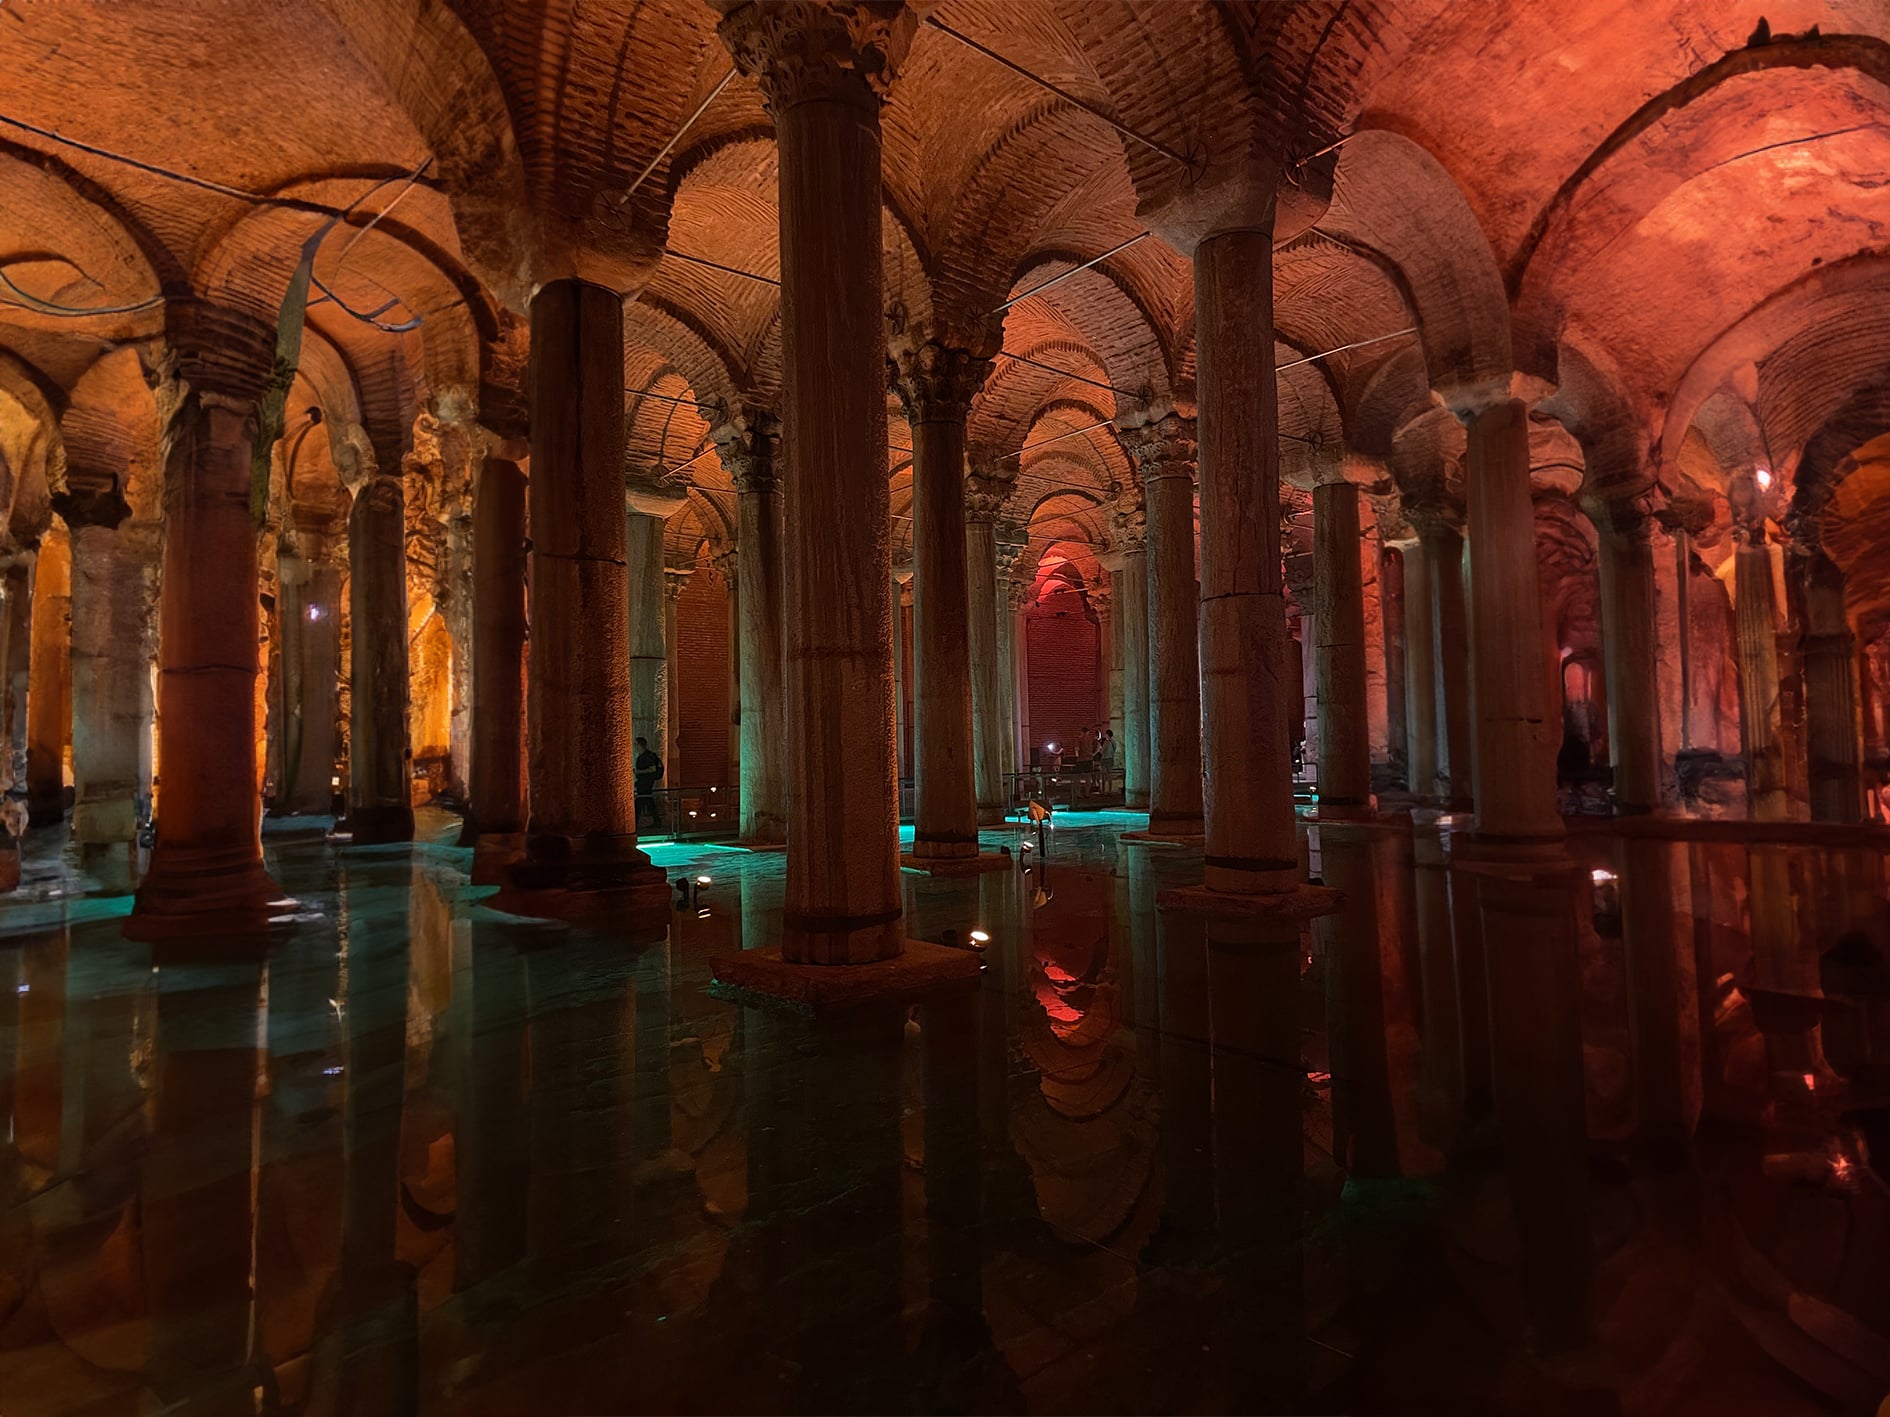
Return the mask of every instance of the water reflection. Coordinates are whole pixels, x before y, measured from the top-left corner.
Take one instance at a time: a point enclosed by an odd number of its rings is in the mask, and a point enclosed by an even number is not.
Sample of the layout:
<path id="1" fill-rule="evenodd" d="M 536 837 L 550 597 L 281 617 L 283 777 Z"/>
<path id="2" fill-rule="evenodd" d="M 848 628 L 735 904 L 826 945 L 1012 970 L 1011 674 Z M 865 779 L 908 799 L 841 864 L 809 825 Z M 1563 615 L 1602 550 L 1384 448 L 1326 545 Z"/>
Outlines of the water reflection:
<path id="1" fill-rule="evenodd" d="M 463 851 L 287 847 L 271 865 L 308 908 L 295 930 L 252 959 L 154 963 L 101 919 L 0 942 L 0 1181 L 0 1410 L 291 1413 L 750 1410 L 1513 1410 L 1589 1399 L 1701 1411 L 1726 1394 L 1780 1411 L 1809 1391 L 1842 1410 L 1890 1390 L 1884 1101 L 1889 1070 L 1881 857 L 1781 848 L 1791 959 L 1748 844 L 1636 834 L 1583 837 L 1549 874 L 1478 862 L 1447 820 L 1322 828 L 1317 860 L 1347 906 L 1309 932 L 1161 909 L 1161 891 L 1199 878 L 1198 854 L 1119 846 L 1112 828 L 1065 830 L 1007 874 L 905 881 L 914 934 L 990 934 L 977 994 L 835 1020 L 737 1006 L 707 992 L 709 957 L 779 936 L 781 858 L 722 854 L 677 863 L 714 881 L 657 942 L 499 915 L 467 889 Z"/>

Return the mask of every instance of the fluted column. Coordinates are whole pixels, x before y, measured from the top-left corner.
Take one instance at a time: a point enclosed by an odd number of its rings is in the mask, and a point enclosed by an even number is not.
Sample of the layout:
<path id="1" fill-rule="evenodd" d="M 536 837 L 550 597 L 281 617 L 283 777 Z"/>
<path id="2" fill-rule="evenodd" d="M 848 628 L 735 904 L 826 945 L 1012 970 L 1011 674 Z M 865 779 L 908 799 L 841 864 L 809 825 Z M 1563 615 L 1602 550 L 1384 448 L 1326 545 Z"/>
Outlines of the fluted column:
<path id="1" fill-rule="evenodd" d="M 912 478 L 914 754 L 914 863 L 951 862 L 978 855 L 979 785 L 974 759 L 973 660 L 966 505 L 965 428 L 970 402 L 992 366 L 980 352 L 929 339 L 913 339 L 896 350 L 894 385 L 906 407 L 913 443 Z M 979 538 L 981 557 L 995 569 L 995 552 L 988 519 Z"/>
<path id="2" fill-rule="evenodd" d="M 639 901 L 650 913 L 668 912 L 664 876 L 636 846 L 623 478 L 623 299 L 613 291 L 570 278 L 541 285 L 532 303 L 530 392 L 532 465 L 528 495 L 531 541 L 529 756 L 531 812 L 524 860 L 514 868 L 514 880 L 523 887 L 640 891 Z"/>
<path id="3" fill-rule="evenodd" d="M 412 840 L 413 830 L 410 745 L 405 493 L 399 461 L 390 466 L 376 465 L 357 493 L 349 516 L 352 716 L 350 727 L 349 817 L 356 845 Z"/>
<path id="4" fill-rule="evenodd" d="M 1806 743 L 1811 815 L 1813 821 L 1854 823 L 1865 820 L 1857 643 L 1846 608 L 1846 589 L 1843 573 L 1819 550 L 1806 559 L 1804 596 L 1805 622 L 1800 651 L 1805 684 Z"/>
<path id="5" fill-rule="evenodd" d="M 1597 500 L 1587 508 L 1597 527 L 1602 629 L 1615 811 L 1623 815 L 1654 812 L 1661 804 L 1660 778 L 1661 756 L 1656 650 L 1657 627 L 1650 522 L 1643 510 L 1629 500 Z"/>
<path id="6" fill-rule="evenodd" d="M 845 964 L 894 957 L 903 950 L 897 856 L 897 798 L 891 716 L 891 641 L 886 588 L 891 569 L 881 265 L 881 166 L 879 112 L 893 69 L 909 45 L 917 17 L 881 7 L 834 10 L 808 3 L 727 5 L 719 31 L 743 71 L 758 79 L 774 120 L 778 150 L 788 515 L 785 564 L 787 739 L 792 776 L 783 954 L 792 963 Z"/>
<path id="7" fill-rule="evenodd" d="M 672 759 L 674 681 L 672 677 L 665 558 L 665 523 L 686 505 L 686 494 L 674 483 L 635 479 L 626 484 L 626 571 L 628 587 L 628 635 L 633 735 L 648 738 L 651 749 L 664 759 L 665 776 L 659 786 L 666 788 L 678 785 L 678 766 Z"/>
<path id="8" fill-rule="evenodd" d="M 1198 648 L 1194 518 L 1195 422 L 1171 413 L 1122 432 L 1121 438 L 1143 480 L 1147 527 L 1149 786 L 1149 835 L 1164 838 L 1199 836 L 1203 833 L 1201 687 Z"/>
<path id="9" fill-rule="evenodd" d="M 1405 675 L 1408 785 L 1414 796 L 1427 803 L 1436 799 L 1438 770 L 1437 661 L 1435 637 L 1433 567 L 1427 547 L 1420 539 L 1403 542 L 1405 583 Z"/>
<path id="10" fill-rule="evenodd" d="M 783 620 L 784 568 L 777 463 L 780 441 L 778 420 L 769 412 L 752 410 L 726 413 L 714 420 L 712 431 L 720 459 L 737 491 L 737 594 L 740 701 L 740 840 L 749 846 L 780 846 L 788 840 L 787 712 L 784 682 Z"/>
<path id="11" fill-rule="evenodd" d="M 966 639 L 969 651 L 973 713 L 973 753 L 977 819 L 980 825 L 1002 822 L 1007 808 L 1003 754 L 1009 701 L 1004 696 L 998 632 L 999 615 L 1009 611 L 998 595 L 998 555 L 996 522 L 1015 483 L 1011 479 L 980 472 L 968 479 L 966 494 L 967 600 Z"/>
<path id="12" fill-rule="evenodd" d="M 64 818 L 64 763 L 70 730 L 71 693 L 70 672 L 70 623 L 71 553 L 69 532 L 57 524 L 43 535 L 38 553 L 32 602 L 31 664 L 26 709 L 27 731 L 26 790 L 30 825 L 53 825 Z"/>
<path id="13" fill-rule="evenodd" d="M 1419 536 L 1431 573 L 1433 633 L 1437 665 L 1436 700 L 1438 762 L 1438 793 L 1452 809 L 1469 809 L 1475 798 L 1471 722 L 1470 634 L 1466 591 L 1464 541 L 1459 530 L 1440 520 L 1420 522 Z"/>
<path id="14" fill-rule="evenodd" d="M 526 827 L 525 705 L 528 674 L 526 564 L 528 539 L 526 478 L 515 459 L 488 455 L 479 469 L 474 498 L 473 565 L 474 698 L 467 834 L 476 840 L 491 838 L 500 852 L 516 848 Z"/>
<path id="15" fill-rule="evenodd" d="M 249 423 L 273 363 L 274 327 L 256 316 L 181 300 L 166 307 L 170 347 L 160 367 L 157 407 L 166 414 L 163 492 L 164 530 L 159 639 L 157 838 L 126 933 L 144 937 L 253 930 L 265 922 L 278 889 L 262 867 L 256 763 L 256 678 L 258 671 L 257 531 L 250 510 L 252 451 Z"/>
<path id="16" fill-rule="evenodd" d="M 109 891 L 131 890 L 137 881 L 138 800 L 143 793 L 141 740 L 151 732 L 150 681 L 143 654 L 142 624 L 145 598 L 155 586 L 156 528 L 129 520 L 133 513 L 112 476 L 109 490 L 70 491 L 55 498 L 55 507 L 72 532 L 71 625 L 72 748 L 75 789 L 73 835 L 82 869 Z M 89 485 L 77 483 L 68 471 L 69 487 Z"/>

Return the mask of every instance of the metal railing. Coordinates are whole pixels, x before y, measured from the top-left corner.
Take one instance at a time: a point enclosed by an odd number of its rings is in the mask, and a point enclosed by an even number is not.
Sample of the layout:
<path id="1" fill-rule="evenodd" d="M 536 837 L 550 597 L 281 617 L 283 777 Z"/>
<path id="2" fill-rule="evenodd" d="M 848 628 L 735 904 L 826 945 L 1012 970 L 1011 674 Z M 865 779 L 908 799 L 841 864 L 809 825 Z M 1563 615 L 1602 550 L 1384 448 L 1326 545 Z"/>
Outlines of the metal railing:
<path id="1" fill-rule="evenodd" d="M 647 794 L 638 794 L 636 801 L 638 835 L 640 840 L 677 841 L 737 836 L 740 826 L 740 804 L 738 790 L 724 785 L 702 787 L 659 788 Z"/>

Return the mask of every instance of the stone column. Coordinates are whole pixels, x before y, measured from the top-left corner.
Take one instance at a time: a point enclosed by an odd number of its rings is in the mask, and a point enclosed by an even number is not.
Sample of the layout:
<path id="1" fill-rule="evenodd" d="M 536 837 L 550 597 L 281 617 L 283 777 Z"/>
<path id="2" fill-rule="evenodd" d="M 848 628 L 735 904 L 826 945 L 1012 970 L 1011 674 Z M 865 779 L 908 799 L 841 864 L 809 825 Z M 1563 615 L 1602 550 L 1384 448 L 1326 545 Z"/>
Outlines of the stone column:
<path id="1" fill-rule="evenodd" d="M 754 410 L 727 414 L 712 421 L 719 458 L 737 490 L 737 595 L 740 702 L 740 840 L 749 847 L 780 846 L 787 842 L 788 817 L 787 735 L 783 641 L 784 567 L 777 462 L 780 441 L 778 420 L 769 412 Z"/>
<path id="2" fill-rule="evenodd" d="M 1029 582 L 1008 578 L 1003 585 L 1003 608 L 999 622 L 999 650 L 1000 670 L 1003 677 L 1001 692 L 1007 706 L 1007 774 L 1025 771 L 1028 761 L 1024 737 L 1027 678 L 1023 613 L 1030 593 Z"/>
<path id="3" fill-rule="evenodd" d="M 1112 690 L 1119 698 L 1119 679 L 1116 642 L 1116 627 L 1113 609 L 1113 588 L 1109 574 L 1104 571 L 1096 584 L 1087 587 L 1086 592 L 1089 607 L 1096 619 L 1098 636 L 1097 679 L 1098 710 L 1097 719 L 1102 729 L 1110 729 L 1113 719 L 1111 707 Z"/>
<path id="4" fill-rule="evenodd" d="M 1820 551 L 1811 555 L 1805 570 L 1805 622 L 1800 654 L 1805 682 L 1806 743 L 1811 817 L 1815 821 L 1851 823 L 1866 821 L 1858 673 L 1858 648 L 1846 607 L 1844 574 Z"/>
<path id="5" fill-rule="evenodd" d="M 1659 809 L 1661 753 L 1656 647 L 1655 581 L 1649 518 L 1631 501 L 1594 499 L 1587 509 L 1598 530 L 1600 596 L 1614 805 L 1619 815 L 1644 814 Z"/>
<path id="6" fill-rule="evenodd" d="M 32 603 L 31 664 L 26 705 L 27 737 L 26 786 L 30 825 L 54 825 L 64 818 L 64 763 L 70 730 L 71 695 L 70 672 L 70 619 L 71 557 L 69 532 L 56 524 L 42 538 L 37 560 Z"/>
<path id="7" fill-rule="evenodd" d="M 1517 1213 L 1525 1299 L 1543 1349 L 1579 1343 L 1587 1328 L 1590 1273 L 1585 1116 L 1579 1013 L 1580 972 L 1575 943 L 1576 872 L 1561 847 L 1563 828 L 1555 807 L 1553 718 L 1548 711 L 1532 504 L 1528 407 L 1505 386 L 1468 391 L 1451 405 L 1467 428 L 1466 489 L 1469 531 L 1476 812 L 1476 836 L 1453 850 L 1453 866 L 1475 895 L 1483 948 L 1493 1100 Z"/>
<path id="8" fill-rule="evenodd" d="M 962 861 L 978 855 L 979 787 L 974 761 L 973 654 L 966 517 L 965 428 L 969 405 L 992 365 L 981 353 L 932 339 L 916 340 L 896 352 L 894 383 L 908 414 L 913 445 L 912 478 L 914 753 L 914 865 Z M 980 555 L 995 571 L 995 550 L 987 517 L 980 538 Z"/>
<path id="9" fill-rule="evenodd" d="M 980 472 L 968 479 L 966 496 L 967 598 L 966 639 L 969 651 L 973 714 L 973 755 L 977 821 L 981 826 L 1003 822 L 1008 804 L 1004 774 L 1003 745 L 1007 737 L 1009 702 L 1003 692 L 998 630 L 998 617 L 1009 610 L 999 602 L 996 521 L 1015 483 L 1006 478 Z"/>
<path id="10" fill-rule="evenodd" d="M 664 567 L 664 639 L 666 655 L 665 677 L 667 686 L 665 700 L 666 747 L 664 751 L 667 774 L 663 784 L 673 789 L 684 785 L 681 770 L 681 738 L 682 712 L 679 665 L 679 640 L 677 627 L 678 601 L 687 584 L 692 570 Z"/>
<path id="11" fill-rule="evenodd" d="M 1357 490 L 1350 482 L 1324 482 L 1314 489 L 1315 659 L 1320 756 L 1318 790 L 1320 817 L 1360 817 L 1370 815 L 1370 756 L 1366 693 L 1365 634 L 1359 542 L 1360 532 Z"/>
<path id="12" fill-rule="evenodd" d="M 729 713 L 723 786 L 737 789 L 740 781 L 740 622 L 739 599 L 739 552 L 735 546 L 729 545 L 715 556 L 714 567 L 726 590 L 727 677 Z"/>
<path id="13" fill-rule="evenodd" d="M 1409 784 L 1409 729 L 1406 717 L 1409 699 L 1404 680 L 1408 658 L 1405 646 L 1408 622 L 1405 583 L 1405 561 L 1402 548 L 1380 543 L 1373 548 L 1378 564 L 1379 613 L 1375 627 L 1380 631 L 1378 662 L 1382 662 L 1386 715 L 1385 746 L 1391 779 Z"/>
<path id="14" fill-rule="evenodd" d="M 879 112 L 893 68 L 904 55 L 918 20 L 904 8 L 888 19 L 880 7 L 835 11 L 805 3 L 731 6 L 723 0 L 720 32 L 742 70 L 758 79 L 774 120 L 778 146 L 788 505 L 785 565 L 787 740 L 793 780 L 788 796 L 790 838 L 782 954 L 792 963 L 861 963 L 898 956 L 902 949 L 887 583 L 891 567 L 881 264 L 881 168 Z"/>
<path id="15" fill-rule="evenodd" d="M 0 571 L 0 893 L 17 888 L 20 874 L 19 841 L 28 823 L 25 790 L 27 751 L 26 731 L 32 609 L 33 552 L 19 552 Z"/>
<path id="16" fill-rule="evenodd" d="M 157 719 L 160 734 L 155 846 L 125 933 L 137 938 L 254 931 L 264 925 L 279 891 L 262 866 L 257 782 L 255 681 L 258 671 L 258 543 L 250 508 L 252 449 L 248 425 L 273 362 L 274 325 L 245 313 L 180 300 L 166 307 L 170 343 L 156 392 L 165 451 Z"/>
<path id="17" fill-rule="evenodd" d="M 676 484 L 636 480 L 626 484 L 626 569 L 628 588 L 628 648 L 630 672 L 632 734 L 647 738 L 653 751 L 664 759 L 665 775 L 657 787 L 664 789 L 676 786 L 677 765 L 670 762 L 672 681 L 670 667 L 664 538 L 666 520 L 686 506 L 686 496 Z"/>
<path id="18" fill-rule="evenodd" d="M 1750 815 L 1757 820 L 1785 820 L 1789 815 L 1789 800 L 1780 719 L 1780 698 L 1777 647 L 1778 624 L 1773 548 L 1753 535 L 1742 539 L 1735 552 L 1734 575 L 1735 623 L 1740 689 L 1742 741 L 1747 773 Z"/>
<path id="19" fill-rule="evenodd" d="M 1427 804 L 1436 800 L 1438 772 L 1437 698 L 1438 690 L 1433 569 L 1429 551 L 1421 540 L 1413 539 L 1403 543 L 1405 588 L 1405 675 L 1408 784 L 1412 794 Z"/>
<path id="20" fill-rule="evenodd" d="M 906 642 L 909 638 L 906 628 L 906 609 L 911 571 L 908 565 L 894 567 L 891 590 L 891 609 L 893 632 L 893 674 L 895 741 L 895 756 L 899 777 L 903 780 L 911 774 L 910 751 L 907 740 L 910 715 L 907 700 Z"/>
<path id="21" fill-rule="evenodd" d="M 1148 622 L 1149 836 L 1164 839 L 1198 837 L 1203 833 L 1201 675 L 1199 670 L 1194 519 L 1195 421 L 1170 413 L 1124 431 L 1120 436 L 1144 481 Z"/>
<path id="22" fill-rule="evenodd" d="M 488 455 L 479 468 L 473 508 L 473 600 L 474 665 L 472 747 L 466 838 L 476 845 L 492 839 L 486 854 L 508 855 L 521 849 L 527 814 L 525 767 L 525 705 L 528 674 L 526 556 L 528 541 L 526 479 L 516 460 Z"/>
<path id="23" fill-rule="evenodd" d="M 663 875 L 636 846 L 623 478 L 623 300 L 616 292 L 574 279 L 558 279 L 539 288 L 531 308 L 530 640 L 529 770 L 531 811 L 524 859 L 512 871 L 521 887 L 635 891 L 640 914 L 667 919 L 668 893 Z"/>
<path id="24" fill-rule="evenodd" d="M 1148 666 L 1148 581 L 1145 556 L 1138 527 L 1098 559 L 1111 576 L 1122 686 L 1121 760 L 1125 777 L 1125 807 L 1144 811 L 1148 805 L 1149 759 L 1148 696 L 1150 680 Z"/>
<path id="25" fill-rule="evenodd" d="M 999 527 L 997 537 L 997 648 L 1003 733 L 1001 765 L 1008 795 L 1010 780 L 1024 765 L 1022 734 L 1025 683 L 1018 667 L 1022 643 L 1021 612 L 1030 588 L 1028 580 L 1019 580 L 1018 565 L 1028 547 L 1027 530 L 1019 524 L 1007 522 Z"/>
<path id="26" fill-rule="evenodd" d="M 130 891 L 137 883 L 138 800 L 143 793 L 141 739 L 151 732 L 150 680 L 143 654 L 143 608 L 154 578 L 147 572 L 155 558 L 156 538 L 148 524 L 126 522 L 132 512 L 112 475 L 109 490 L 70 491 L 55 498 L 55 508 L 72 531 L 71 620 L 72 747 L 75 788 L 73 831 L 81 868 L 109 892 Z M 68 487 L 97 487 L 76 479 L 68 472 Z"/>
<path id="27" fill-rule="evenodd" d="M 349 516 L 351 649 L 351 723 L 348 815 L 356 845 L 406 841 L 413 839 L 412 772 L 410 745 L 405 492 L 398 462 L 392 468 L 377 464 L 357 493 Z"/>
<path id="28" fill-rule="evenodd" d="M 1292 890 L 1299 878 L 1287 704 L 1292 694 L 1280 536 L 1278 409 L 1273 320 L 1273 229 L 1268 220 L 1208 236 L 1194 250 L 1201 455 L 1202 579 L 1200 605 L 1204 742 L 1207 765 L 1205 887 L 1247 894 Z M 1363 709 L 1363 634 L 1361 621 L 1359 700 Z M 1367 737 L 1365 793 L 1369 794 L 1369 741 Z M 1358 565 L 1355 530 L 1351 564 Z M 1322 763 L 1321 796 L 1327 787 Z"/>
<path id="29" fill-rule="evenodd" d="M 1434 640 L 1437 660 L 1438 792 L 1452 810 L 1469 810 L 1475 798 L 1475 770 L 1471 730 L 1471 665 L 1464 548 L 1462 534 L 1444 522 L 1434 521 L 1421 524 L 1418 531 L 1431 572 Z"/>

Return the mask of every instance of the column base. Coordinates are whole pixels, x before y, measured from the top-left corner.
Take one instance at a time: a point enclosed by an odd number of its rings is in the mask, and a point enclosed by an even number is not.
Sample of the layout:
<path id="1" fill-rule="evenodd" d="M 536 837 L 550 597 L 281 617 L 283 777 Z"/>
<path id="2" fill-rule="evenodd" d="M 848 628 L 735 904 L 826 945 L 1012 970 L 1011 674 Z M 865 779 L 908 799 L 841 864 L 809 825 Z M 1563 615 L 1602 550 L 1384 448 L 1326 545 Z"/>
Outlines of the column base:
<path id="1" fill-rule="evenodd" d="M 122 929 L 126 939 L 155 941 L 266 935 L 275 919 L 293 907 L 264 868 L 259 856 L 246 851 L 175 846 L 167 848 L 161 841 L 152 851 L 150 866 Z"/>
<path id="2" fill-rule="evenodd" d="M 979 853 L 980 843 L 976 832 L 968 836 L 928 834 L 915 829 L 913 848 L 907 855 L 921 861 L 947 861 L 973 858 Z"/>
<path id="3" fill-rule="evenodd" d="M 414 818 L 411 805 L 363 806 L 350 809 L 349 820 L 353 845 L 360 846 L 410 842 L 414 835 Z"/>
<path id="4" fill-rule="evenodd" d="M 511 869 L 525 857 L 524 834 L 518 831 L 504 832 L 473 831 L 470 843 L 463 832 L 460 845 L 471 845 L 473 852 L 471 880 L 474 885 L 505 885 L 510 877 Z"/>
<path id="5" fill-rule="evenodd" d="M 960 877 L 1010 869 L 1015 864 L 1014 859 L 1008 851 L 980 853 L 968 856 L 924 857 L 914 854 L 902 854 L 899 859 L 902 870 L 938 877 Z"/>
<path id="6" fill-rule="evenodd" d="M 778 946 L 712 959 L 713 995 L 751 1005 L 793 1007 L 818 1017 L 871 1007 L 904 1007 L 945 995 L 976 991 L 984 965 L 978 953 L 902 938 L 903 949 L 896 957 L 863 964 L 839 966 L 787 962 Z"/>
<path id="7" fill-rule="evenodd" d="M 1191 832 L 1152 828 L 1145 830 L 1122 833 L 1118 839 L 1124 843 L 1147 845 L 1167 845 L 1181 847 L 1205 846 L 1205 833 L 1198 822 L 1195 830 Z"/>
<path id="8" fill-rule="evenodd" d="M 898 959 L 906 945 L 901 909 L 870 916 L 847 917 L 787 915 L 783 922 L 782 957 L 791 963 L 820 967 L 868 965 Z"/>
<path id="9" fill-rule="evenodd" d="M 665 874 L 637 847 L 634 835 L 617 834 L 583 838 L 527 833 L 522 856 L 510 864 L 503 889 L 491 903 L 507 912 L 563 919 L 608 919 L 614 923 L 628 923 L 633 931 L 667 931 L 670 911 L 670 887 Z"/>
<path id="10" fill-rule="evenodd" d="M 138 886 L 137 847 L 133 841 L 79 842 L 77 849 L 79 867 L 82 873 L 94 881 L 103 893 L 114 895 L 128 894 Z"/>
<path id="11" fill-rule="evenodd" d="M 980 804 L 977 809 L 977 822 L 980 827 L 1002 825 L 1008 816 L 1006 808 L 1000 804 Z"/>

